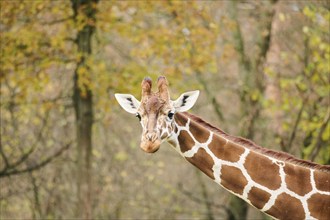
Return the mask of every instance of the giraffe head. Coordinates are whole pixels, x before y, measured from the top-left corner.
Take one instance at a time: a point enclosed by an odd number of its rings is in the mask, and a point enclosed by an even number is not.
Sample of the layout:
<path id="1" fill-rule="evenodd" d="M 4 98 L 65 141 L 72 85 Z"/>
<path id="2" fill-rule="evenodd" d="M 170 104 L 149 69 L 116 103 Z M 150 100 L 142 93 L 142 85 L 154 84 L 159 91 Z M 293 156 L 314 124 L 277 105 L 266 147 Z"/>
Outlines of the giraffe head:
<path id="1" fill-rule="evenodd" d="M 146 152 L 153 153 L 159 149 L 161 143 L 171 136 L 174 130 L 174 116 L 176 112 L 183 112 L 189 110 L 195 103 L 199 95 L 199 91 L 192 91 L 184 93 L 176 100 L 172 101 L 170 98 L 168 87 L 168 82 L 164 76 L 160 76 L 157 81 L 158 92 L 152 92 L 152 80 L 148 77 L 143 80 L 141 85 L 142 89 L 142 97 L 140 102 L 132 94 L 115 94 L 116 99 L 123 109 L 132 114 L 136 115 L 140 122 L 142 127 L 142 134 L 140 147 Z"/>

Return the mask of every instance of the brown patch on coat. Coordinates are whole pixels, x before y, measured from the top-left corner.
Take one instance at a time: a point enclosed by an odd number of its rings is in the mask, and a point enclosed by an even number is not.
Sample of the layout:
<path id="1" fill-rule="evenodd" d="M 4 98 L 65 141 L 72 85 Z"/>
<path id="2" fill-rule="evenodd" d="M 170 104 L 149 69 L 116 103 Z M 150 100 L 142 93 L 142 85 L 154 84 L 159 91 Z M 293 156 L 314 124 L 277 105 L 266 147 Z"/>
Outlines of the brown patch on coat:
<path id="1" fill-rule="evenodd" d="M 191 149 L 195 144 L 195 143 L 187 131 L 183 130 L 181 131 L 180 132 L 180 133 L 178 137 L 178 141 L 180 146 L 181 152 L 186 152 L 186 151 Z"/>
<path id="2" fill-rule="evenodd" d="M 197 141 L 201 143 L 205 143 L 208 139 L 210 135 L 210 131 L 209 131 L 205 129 L 201 126 L 196 123 L 197 122 L 191 121 L 189 129 L 192 134 Z"/>
<path id="3" fill-rule="evenodd" d="M 168 132 L 166 132 L 168 131 L 164 132 L 162 136 L 159 138 L 163 139 L 167 137 L 168 136 Z"/>
<path id="4" fill-rule="evenodd" d="M 315 194 L 314 193 L 307 201 L 308 207 L 311 215 L 317 219 L 322 219 L 327 220 L 325 219 L 330 219 L 330 197 L 329 195 Z"/>
<path id="5" fill-rule="evenodd" d="M 232 142 L 228 142 L 226 145 L 226 140 L 223 138 L 216 136 L 215 137 L 214 135 L 213 140 L 208 146 L 209 148 L 217 158 L 228 161 L 233 162 L 237 162 L 240 158 L 241 154 L 244 153 L 244 148 Z"/>
<path id="6" fill-rule="evenodd" d="M 251 203 L 257 208 L 260 209 L 262 209 L 266 203 L 267 203 L 270 198 L 271 195 L 267 192 L 258 188 L 254 187 L 252 187 L 248 195 L 248 198 Z"/>
<path id="7" fill-rule="evenodd" d="M 198 168 L 208 176 L 213 179 L 214 179 L 213 171 L 212 169 L 214 165 L 214 162 L 212 158 L 203 148 L 199 148 L 199 149 L 193 157 L 186 158 L 188 161 Z"/>
<path id="8" fill-rule="evenodd" d="M 266 213 L 279 219 L 305 219 L 305 213 L 301 202 L 297 199 L 285 193 L 281 193 L 277 198 L 274 204 Z"/>
<path id="9" fill-rule="evenodd" d="M 254 152 L 250 152 L 246 158 L 244 165 L 248 173 L 253 180 L 258 183 L 272 190 L 274 190 L 279 188 L 281 184 L 281 180 L 279 172 L 279 166 L 275 164 L 268 158 L 260 154 L 258 154 Z"/>
<path id="10" fill-rule="evenodd" d="M 169 132 L 171 132 L 171 127 L 167 125 L 168 124 L 164 121 L 163 121 L 159 132 L 161 132 L 159 133 L 163 135 L 159 138 L 164 139 L 169 136 Z"/>
<path id="11" fill-rule="evenodd" d="M 310 171 L 304 167 L 302 167 L 287 163 L 284 167 L 284 171 L 286 174 L 285 178 L 286 184 L 288 189 L 298 194 L 299 195 L 303 196 L 312 190 L 312 187 L 310 179 Z"/>
<path id="12" fill-rule="evenodd" d="M 177 112 L 174 116 L 175 120 L 176 123 L 180 126 L 184 127 L 186 124 L 188 120 L 187 116 L 186 118 L 182 113 Z"/>
<path id="13" fill-rule="evenodd" d="M 221 177 L 220 175 L 221 181 L 221 185 L 222 185 L 227 189 L 236 193 L 242 195 L 244 188 L 247 184 L 248 182 L 241 171 L 241 170 L 235 167 L 224 165 L 223 165 L 221 169 Z"/>
<path id="14" fill-rule="evenodd" d="M 172 140 L 167 140 L 168 143 L 174 147 L 176 147 L 176 142 Z"/>
<path id="15" fill-rule="evenodd" d="M 178 130 L 177 126 L 174 126 L 174 133 L 177 133 L 178 131 Z"/>
<path id="16" fill-rule="evenodd" d="M 314 177 L 316 188 L 321 191 L 327 191 L 327 193 L 330 189 L 330 174 L 325 172 L 319 171 L 316 170 L 314 173 Z"/>

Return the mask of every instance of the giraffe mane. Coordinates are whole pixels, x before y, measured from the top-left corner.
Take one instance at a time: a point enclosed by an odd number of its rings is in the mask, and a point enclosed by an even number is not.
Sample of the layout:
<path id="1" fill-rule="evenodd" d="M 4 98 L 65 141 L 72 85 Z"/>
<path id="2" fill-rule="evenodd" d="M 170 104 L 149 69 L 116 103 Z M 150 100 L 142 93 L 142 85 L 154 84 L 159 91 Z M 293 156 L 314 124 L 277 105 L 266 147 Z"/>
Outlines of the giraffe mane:
<path id="1" fill-rule="evenodd" d="M 264 148 L 256 144 L 252 141 L 241 137 L 233 136 L 228 134 L 222 130 L 210 124 L 199 117 L 194 115 L 187 112 L 182 113 L 187 117 L 191 119 L 191 120 L 219 135 L 221 135 L 233 142 L 237 144 L 242 145 L 254 151 L 282 161 L 291 163 L 297 165 L 322 171 L 330 173 L 330 166 L 328 165 L 321 165 L 313 162 L 300 159 L 297 158 L 287 153 Z"/>

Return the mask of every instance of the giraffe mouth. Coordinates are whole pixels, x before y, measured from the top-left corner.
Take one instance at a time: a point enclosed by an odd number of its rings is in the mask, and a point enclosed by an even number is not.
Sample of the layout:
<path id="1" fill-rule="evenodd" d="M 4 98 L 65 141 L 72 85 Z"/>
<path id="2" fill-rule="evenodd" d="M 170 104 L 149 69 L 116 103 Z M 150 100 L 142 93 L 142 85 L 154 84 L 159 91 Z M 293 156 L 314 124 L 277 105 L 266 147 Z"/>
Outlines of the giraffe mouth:
<path id="1" fill-rule="evenodd" d="M 140 146 L 142 150 L 148 153 L 154 153 L 159 150 L 161 142 L 160 140 L 156 139 L 156 140 L 152 142 L 153 141 L 145 141 L 141 142 L 141 145 Z"/>

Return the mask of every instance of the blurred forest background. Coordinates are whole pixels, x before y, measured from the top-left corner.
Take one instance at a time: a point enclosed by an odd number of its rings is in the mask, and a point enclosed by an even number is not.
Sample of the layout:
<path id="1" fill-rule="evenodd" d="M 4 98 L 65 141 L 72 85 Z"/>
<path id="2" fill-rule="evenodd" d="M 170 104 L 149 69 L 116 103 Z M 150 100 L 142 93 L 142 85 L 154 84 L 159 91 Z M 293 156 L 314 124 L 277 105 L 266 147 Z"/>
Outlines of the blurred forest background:
<path id="1" fill-rule="evenodd" d="M 34 1 L 2 0 L 0 4 L 1 14 L 0 26 L 1 36 L 1 80 L 0 215 L 1 219 L 195 219 L 264 219 L 268 218 L 231 195 L 198 171 L 177 154 L 167 143 L 156 154 L 150 155 L 139 150 L 141 128 L 135 117 L 124 112 L 114 100 L 114 92 L 131 93 L 140 98 L 140 84 L 145 75 L 155 79 L 160 75 L 164 75 L 169 79 L 172 99 L 176 99 L 181 92 L 200 89 L 201 95 L 191 112 L 234 135 L 246 137 L 265 147 L 288 152 L 298 157 L 324 164 L 330 164 L 329 122 L 330 62 L 329 22 L 330 18 L 330 1 L 278 0 L 202 1 L 114 1 L 82 0 Z"/>

